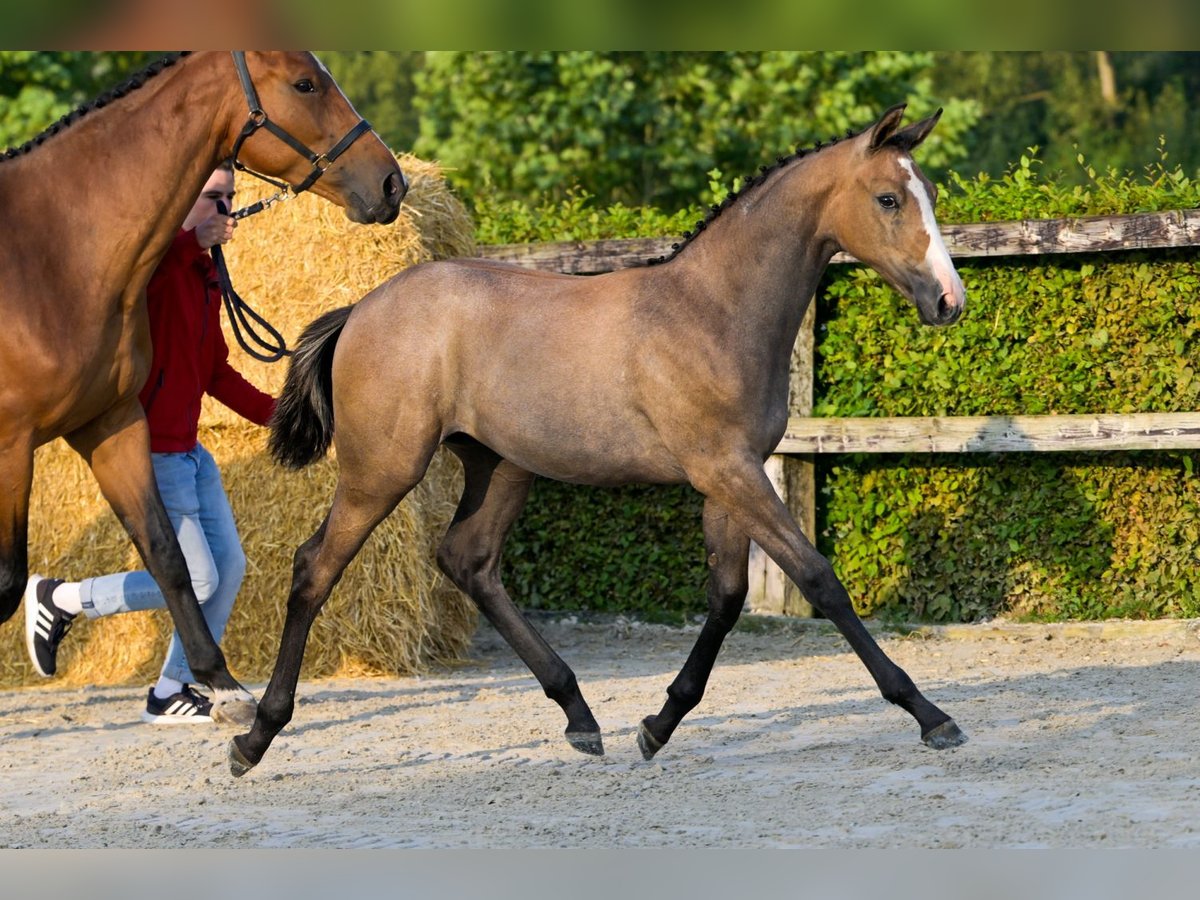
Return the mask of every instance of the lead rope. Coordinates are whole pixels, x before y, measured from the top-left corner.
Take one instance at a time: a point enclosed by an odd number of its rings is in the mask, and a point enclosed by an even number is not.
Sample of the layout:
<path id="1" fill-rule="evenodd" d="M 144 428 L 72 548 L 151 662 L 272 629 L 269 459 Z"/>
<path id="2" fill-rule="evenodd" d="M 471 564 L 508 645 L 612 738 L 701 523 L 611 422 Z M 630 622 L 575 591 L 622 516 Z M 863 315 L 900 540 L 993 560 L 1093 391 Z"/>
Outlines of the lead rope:
<path id="1" fill-rule="evenodd" d="M 221 245 L 216 243 L 210 250 L 217 273 L 220 290 L 231 326 L 238 343 L 246 353 L 258 360 L 270 363 L 292 355 L 292 351 L 287 348 L 285 339 L 270 323 L 247 304 L 233 288 Z M 232 213 L 234 217 L 239 219 L 262 211 L 285 195 L 287 191 Z M 259 334 L 248 319 L 252 319 L 268 333 L 268 338 Z M 217 201 L 217 211 L 223 215 L 230 215 L 223 201 Z M 260 352 L 249 345 L 243 334 L 243 329 L 250 339 L 266 352 Z"/>

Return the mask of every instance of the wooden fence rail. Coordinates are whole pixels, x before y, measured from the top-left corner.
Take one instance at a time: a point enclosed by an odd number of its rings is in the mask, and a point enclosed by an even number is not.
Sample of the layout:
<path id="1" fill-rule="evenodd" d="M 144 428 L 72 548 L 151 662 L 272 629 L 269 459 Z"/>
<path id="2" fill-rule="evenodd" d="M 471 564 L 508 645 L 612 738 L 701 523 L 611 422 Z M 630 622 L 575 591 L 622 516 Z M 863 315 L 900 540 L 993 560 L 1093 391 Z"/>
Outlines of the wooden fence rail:
<path id="1" fill-rule="evenodd" d="M 1116 251 L 1200 246 L 1200 208 L 1126 215 L 946 225 L 940 227 L 949 252 L 954 257 L 992 257 Z M 481 257 L 506 261 L 541 270 L 571 274 L 596 274 L 641 264 L 646 260 L 667 254 L 679 239 L 665 238 L 630 239 L 495 245 L 480 248 Z M 857 260 L 843 252 L 832 259 L 835 264 L 853 263 Z"/>
<path id="2" fill-rule="evenodd" d="M 1200 412 L 1099 415 L 1079 415 L 840 418 L 791 417 L 777 454 L 861 453 L 937 453 L 1158 450 L 1179 449 L 1200 450 Z"/>
<path id="3" fill-rule="evenodd" d="M 787 431 L 766 468 L 775 486 L 810 536 L 815 525 L 815 492 L 810 455 L 825 453 L 939 453 L 1154 450 L 1176 449 L 1200 450 L 1200 412 L 1081 415 L 868 418 L 812 418 L 812 309 L 796 342 L 789 405 L 790 417 Z M 950 254 L 959 259 L 1200 247 L 1200 208 L 1124 215 L 944 225 L 940 228 Z M 648 259 L 669 254 L 677 238 L 636 239 L 487 246 L 479 255 L 544 271 L 589 275 L 642 264 Z M 756 611 L 811 615 L 811 610 L 795 588 L 758 548 L 753 548 L 750 565 L 751 589 L 748 605 Z M 853 263 L 857 260 L 845 253 L 833 257 L 833 264 Z"/>

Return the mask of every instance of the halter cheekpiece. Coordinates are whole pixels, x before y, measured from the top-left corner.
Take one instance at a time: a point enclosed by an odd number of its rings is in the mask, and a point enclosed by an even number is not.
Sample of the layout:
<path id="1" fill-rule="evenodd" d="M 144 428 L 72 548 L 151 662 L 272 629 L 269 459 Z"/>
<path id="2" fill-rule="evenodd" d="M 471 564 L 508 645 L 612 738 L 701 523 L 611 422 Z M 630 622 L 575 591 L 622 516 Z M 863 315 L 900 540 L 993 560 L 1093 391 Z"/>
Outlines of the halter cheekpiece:
<path id="1" fill-rule="evenodd" d="M 288 191 L 298 194 L 310 188 L 341 155 L 360 137 L 371 130 L 371 126 L 363 117 L 330 149 L 324 153 L 315 153 L 302 142 L 271 120 L 261 104 L 247 67 L 244 51 L 231 51 L 236 70 L 249 107 L 248 118 L 233 146 L 232 159 L 235 167 L 280 189 L 281 194 L 234 214 L 237 219 L 257 212 L 286 195 Z M 239 161 L 238 157 L 243 143 L 258 130 L 264 128 L 309 161 L 313 169 L 300 184 L 295 186 L 265 176 L 248 168 Z"/>
<path id="2" fill-rule="evenodd" d="M 297 195 L 311 187 L 339 157 L 360 137 L 371 130 L 370 124 L 362 118 L 328 152 L 317 154 L 283 128 L 271 121 L 261 104 L 247 67 L 244 51 L 231 51 L 235 67 L 249 107 L 248 118 L 233 146 L 232 161 L 234 167 L 278 188 L 277 194 L 243 208 L 230 212 L 218 201 L 219 212 L 240 219 L 258 213 L 287 196 L 289 191 Z M 216 266 L 221 293 L 235 337 L 242 348 L 252 357 L 265 362 L 273 362 L 291 354 L 281 334 L 239 296 L 233 288 L 220 245 L 214 245 L 210 251 Z M 264 128 L 291 147 L 313 165 L 310 174 L 297 186 L 271 178 L 246 167 L 238 158 L 243 143 L 258 130 Z M 255 349 L 243 336 L 243 330 L 265 352 Z M 256 331 L 251 319 L 268 332 L 266 339 Z"/>

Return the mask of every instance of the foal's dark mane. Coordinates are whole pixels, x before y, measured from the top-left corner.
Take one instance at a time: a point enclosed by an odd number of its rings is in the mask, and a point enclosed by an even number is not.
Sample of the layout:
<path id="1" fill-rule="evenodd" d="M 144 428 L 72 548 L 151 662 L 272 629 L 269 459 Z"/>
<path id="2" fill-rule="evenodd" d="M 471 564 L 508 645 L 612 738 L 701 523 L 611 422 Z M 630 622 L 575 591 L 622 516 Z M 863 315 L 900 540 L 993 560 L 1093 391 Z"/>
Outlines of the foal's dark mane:
<path id="1" fill-rule="evenodd" d="M 760 166 L 758 173 L 744 180 L 740 190 L 729 192 L 720 204 L 711 205 L 704 218 L 697 223 L 691 231 L 685 232 L 681 242 L 673 244 L 671 254 L 645 260 L 643 266 L 653 266 L 671 261 L 718 217 L 723 212 L 751 190 L 767 181 L 775 173 L 795 161 L 832 146 L 843 140 L 855 137 L 863 132 L 848 129 L 844 137 L 833 137 L 828 142 L 816 141 L 812 147 L 798 146 L 793 154 L 786 156 L 778 156 L 773 164 Z"/>
<path id="2" fill-rule="evenodd" d="M 181 58 L 187 55 L 191 51 L 183 51 L 170 54 L 151 63 L 119 84 L 103 93 L 94 99 L 81 105 L 52 124 L 35 137 L 18 147 L 9 147 L 0 157 L 1 161 L 28 153 L 93 110 L 102 108 L 117 99 L 140 87 L 148 80 L 174 64 Z"/>

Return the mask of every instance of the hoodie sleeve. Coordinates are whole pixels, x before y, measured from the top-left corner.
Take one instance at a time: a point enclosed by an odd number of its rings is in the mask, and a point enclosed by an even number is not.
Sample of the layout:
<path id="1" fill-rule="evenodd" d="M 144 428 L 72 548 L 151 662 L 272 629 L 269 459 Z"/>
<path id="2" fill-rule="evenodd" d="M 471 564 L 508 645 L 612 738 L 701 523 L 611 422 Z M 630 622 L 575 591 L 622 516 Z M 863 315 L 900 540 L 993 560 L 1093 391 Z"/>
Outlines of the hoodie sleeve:
<path id="1" fill-rule="evenodd" d="M 213 375 L 206 392 L 242 417 L 258 425 L 267 425 L 275 407 L 275 399 L 252 384 L 229 364 L 228 357 L 228 348 L 217 321 L 215 355 Z"/>

